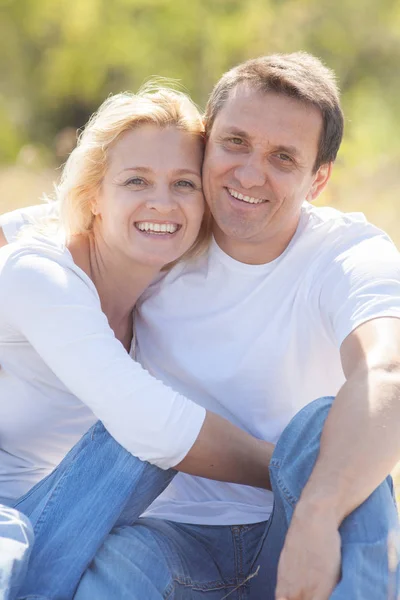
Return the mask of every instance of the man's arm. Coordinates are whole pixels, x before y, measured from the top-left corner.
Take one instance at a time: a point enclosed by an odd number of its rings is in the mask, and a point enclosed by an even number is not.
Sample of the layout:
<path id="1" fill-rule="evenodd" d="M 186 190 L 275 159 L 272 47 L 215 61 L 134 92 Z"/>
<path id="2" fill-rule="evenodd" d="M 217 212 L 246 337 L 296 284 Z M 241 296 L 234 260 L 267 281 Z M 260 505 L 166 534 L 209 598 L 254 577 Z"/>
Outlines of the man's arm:
<path id="1" fill-rule="evenodd" d="M 278 576 L 277 598 L 288 600 L 300 598 L 305 600 L 317 598 L 328 599 L 340 571 L 340 539 L 337 531 L 344 518 L 364 501 L 386 477 L 400 459 L 400 318 L 377 318 L 362 324 L 345 339 L 341 347 L 341 360 L 346 379 L 333 404 L 325 424 L 321 438 L 320 453 L 312 473 L 296 507 L 281 557 Z"/>
<path id="2" fill-rule="evenodd" d="M 304 505 L 317 503 L 326 507 L 339 524 L 351 512 L 364 501 L 392 470 L 400 458 L 400 318 L 381 318 L 372 320 L 360 326 L 345 339 L 341 347 L 341 358 L 346 381 L 336 398 L 326 422 L 321 439 L 320 455 L 301 499 Z"/>

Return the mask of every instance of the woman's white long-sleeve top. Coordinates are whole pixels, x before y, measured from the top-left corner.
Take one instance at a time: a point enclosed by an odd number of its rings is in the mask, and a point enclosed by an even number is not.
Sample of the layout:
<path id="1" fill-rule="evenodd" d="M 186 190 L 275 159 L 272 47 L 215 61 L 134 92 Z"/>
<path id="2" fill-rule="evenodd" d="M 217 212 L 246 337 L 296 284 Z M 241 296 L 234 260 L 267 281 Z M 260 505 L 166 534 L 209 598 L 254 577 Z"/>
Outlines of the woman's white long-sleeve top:
<path id="1" fill-rule="evenodd" d="M 101 420 L 113 437 L 129 452 L 164 469 L 174 466 L 183 459 L 197 438 L 205 417 L 205 410 L 153 377 L 132 359 L 115 337 L 101 308 L 99 296 L 93 283 L 74 262 L 68 250 L 55 241 L 42 237 L 9 245 L 0 252 L 0 497 L 13 499 L 19 497 L 57 465 L 68 451 L 97 419 Z"/>

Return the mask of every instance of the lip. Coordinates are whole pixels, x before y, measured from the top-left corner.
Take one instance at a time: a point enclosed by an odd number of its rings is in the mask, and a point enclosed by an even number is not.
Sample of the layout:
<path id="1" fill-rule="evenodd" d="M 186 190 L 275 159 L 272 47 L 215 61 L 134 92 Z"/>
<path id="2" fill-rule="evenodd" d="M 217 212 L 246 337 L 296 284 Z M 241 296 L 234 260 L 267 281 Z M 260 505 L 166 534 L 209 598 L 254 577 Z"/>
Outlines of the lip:
<path id="1" fill-rule="evenodd" d="M 146 223 L 146 222 L 158 224 L 160 225 L 165 224 L 169 224 L 176 225 L 180 228 L 182 224 L 178 222 L 169 220 L 162 220 L 154 219 L 148 218 L 150 219 L 144 219 L 136 220 L 135 219 L 134 224 L 139 223 Z"/>
<path id="2" fill-rule="evenodd" d="M 230 202 L 237 208 L 240 206 L 243 210 L 254 210 L 269 203 L 268 199 L 263 201 L 259 203 L 252 203 L 244 201 L 243 201 L 232 196 L 229 191 L 227 186 L 225 186 L 224 189 L 227 196 Z M 235 188 L 231 187 L 232 190 L 233 188 L 236 192 Z M 245 195 L 249 195 L 247 194 L 242 194 Z"/>

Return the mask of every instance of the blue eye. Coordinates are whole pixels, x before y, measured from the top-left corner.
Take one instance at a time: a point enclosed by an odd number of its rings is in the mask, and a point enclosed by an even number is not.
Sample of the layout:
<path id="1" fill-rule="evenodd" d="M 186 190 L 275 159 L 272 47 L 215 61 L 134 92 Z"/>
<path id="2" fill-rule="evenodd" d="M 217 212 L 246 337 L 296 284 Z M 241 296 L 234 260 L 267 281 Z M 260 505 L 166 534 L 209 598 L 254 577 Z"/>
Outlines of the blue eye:
<path id="1" fill-rule="evenodd" d="M 142 185 L 145 183 L 143 179 L 139 177 L 133 177 L 127 181 L 125 185 Z"/>

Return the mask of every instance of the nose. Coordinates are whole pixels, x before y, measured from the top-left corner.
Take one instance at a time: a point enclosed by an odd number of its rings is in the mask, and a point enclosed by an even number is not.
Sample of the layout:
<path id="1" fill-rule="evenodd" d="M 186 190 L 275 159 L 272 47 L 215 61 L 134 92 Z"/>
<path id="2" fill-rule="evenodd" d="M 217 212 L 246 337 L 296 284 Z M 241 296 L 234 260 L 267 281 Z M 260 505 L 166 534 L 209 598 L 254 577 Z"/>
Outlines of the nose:
<path id="1" fill-rule="evenodd" d="M 163 187 L 155 190 L 151 197 L 147 199 L 146 203 L 146 207 L 151 210 L 154 210 L 164 215 L 168 214 L 178 208 L 178 204 L 174 195 L 172 191 L 169 187 Z"/>
<path id="2" fill-rule="evenodd" d="M 266 170 L 262 161 L 255 157 L 249 157 L 246 162 L 236 167 L 235 172 L 235 177 L 242 188 L 247 189 L 254 187 L 260 187 L 264 185 L 266 181 Z"/>

